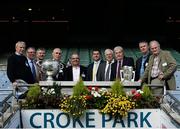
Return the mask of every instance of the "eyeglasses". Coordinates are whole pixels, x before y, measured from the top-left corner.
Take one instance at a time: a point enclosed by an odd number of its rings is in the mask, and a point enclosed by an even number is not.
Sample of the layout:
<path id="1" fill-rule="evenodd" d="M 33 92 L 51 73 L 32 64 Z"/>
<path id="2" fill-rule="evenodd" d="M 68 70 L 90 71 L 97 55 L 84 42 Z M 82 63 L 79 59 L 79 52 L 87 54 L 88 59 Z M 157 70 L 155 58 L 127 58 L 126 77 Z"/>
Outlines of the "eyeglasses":
<path id="1" fill-rule="evenodd" d="M 58 52 L 54 53 L 57 54 L 61 55 L 62 54 Z"/>
<path id="2" fill-rule="evenodd" d="M 34 52 L 26 52 L 29 53 L 36 53 Z"/>

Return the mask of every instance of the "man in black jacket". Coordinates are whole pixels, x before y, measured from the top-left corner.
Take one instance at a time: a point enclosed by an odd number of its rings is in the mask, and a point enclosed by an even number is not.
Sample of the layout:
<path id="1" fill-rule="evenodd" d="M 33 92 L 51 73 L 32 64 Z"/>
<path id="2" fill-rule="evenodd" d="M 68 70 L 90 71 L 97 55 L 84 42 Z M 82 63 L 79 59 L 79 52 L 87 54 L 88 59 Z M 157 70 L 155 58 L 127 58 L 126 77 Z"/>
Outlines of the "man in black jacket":
<path id="1" fill-rule="evenodd" d="M 87 70 L 87 75 L 86 80 L 89 81 L 98 81 L 97 76 L 98 71 L 99 69 L 99 65 L 104 62 L 101 58 L 101 55 L 100 50 L 96 49 L 95 48 L 92 52 L 92 56 L 93 62 L 92 63 L 88 65 Z"/>
<path id="2" fill-rule="evenodd" d="M 7 66 L 7 75 L 9 79 L 12 83 L 16 82 L 16 80 L 20 79 L 24 81 L 29 84 L 31 84 L 35 83 L 35 79 L 34 81 L 33 76 L 29 65 L 27 59 L 24 55 L 26 45 L 25 42 L 21 41 L 18 41 L 15 46 L 15 53 L 11 55 L 8 59 Z"/>
<path id="3" fill-rule="evenodd" d="M 111 76 L 110 80 L 113 81 L 117 79 L 121 79 L 120 76 L 120 71 L 123 67 L 124 66 L 132 66 L 130 67 L 134 68 L 134 61 L 132 57 L 126 57 L 124 51 L 124 49 L 120 46 L 116 46 L 114 49 L 115 58 L 116 60 L 111 66 Z"/>
<path id="4" fill-rule="evenodd" d="M 78 81 L 80 80 L 80 76 L 84 82 L 86 78 L 87 68 L 84 66 L 80 65 L 80 59 L 78 54 L 77 53 L 73 53 L 71 56 L 70 60 L 71 62 L 71 66 L 67 67 L 65 71 L 65 80 L 68 81 Z"/>
<path id="5" fill-rule="evenodd" d="M 139 48 L 142 54 L 142 56 L 137 59 L 136 64 L 135 78 L 135 82 L 136 80 L 137 82 L 144 73 L 145 69 L 148 64 L 148 62 L 150 55 L 149 49 L 148 42 L 144 41 L 140 41 L 142 42 L 139 42 Z"/>

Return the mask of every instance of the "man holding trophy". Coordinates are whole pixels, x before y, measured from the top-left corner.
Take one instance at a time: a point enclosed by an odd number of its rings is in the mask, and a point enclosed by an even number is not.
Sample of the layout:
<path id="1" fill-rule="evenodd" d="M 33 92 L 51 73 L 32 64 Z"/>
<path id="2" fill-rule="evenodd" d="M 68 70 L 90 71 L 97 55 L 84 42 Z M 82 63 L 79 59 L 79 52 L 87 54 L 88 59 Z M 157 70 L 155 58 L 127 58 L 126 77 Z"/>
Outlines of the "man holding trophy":
<path id="1" fill-rule="evenodd" d="M 120 46 L 118 46 L 114 48 L 115 57 L 116 61 L 112 64 L 111 71 L 112 71 L 110 80 L 113 81 L 116 79 L 120 79 L 122 82 L 123 80 L 121 80 L 122 77 L 121 76 L 121 72 L 119 71 L 124 70 L 125 70 L 125 74 L 127 70 L 130 71 L 132 71 L 134 67 L 134 61 L 132 57 L 127 57 L 124 55 L 124 51 L 122 47 Z M 129 66 L 127 67 L 122 67 L 124 66 Z"/>
<path id="2" fill-rule="evenodd" d="M 64 81 L 64 74 L 66 66 L 61 60 L 62 52 L 63 51 L 59 48 L 55 48 L 52 53 L 52 60 L 59 62 L 58 63 L 58 68 L 59 66 L 57 74 L 53 76 L 53 80 L 58 81 Z"/>

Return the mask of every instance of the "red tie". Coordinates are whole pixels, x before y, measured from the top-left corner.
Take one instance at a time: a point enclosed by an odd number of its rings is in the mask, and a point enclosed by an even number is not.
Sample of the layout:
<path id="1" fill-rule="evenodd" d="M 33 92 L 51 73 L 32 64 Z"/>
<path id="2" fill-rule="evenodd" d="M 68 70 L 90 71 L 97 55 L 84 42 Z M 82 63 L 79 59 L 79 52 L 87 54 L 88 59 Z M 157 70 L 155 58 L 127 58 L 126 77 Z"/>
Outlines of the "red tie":
<path id="1" fill-rule="evenodd" d="M 118 61 L 117 64 L 117 65 L 116 78 L 120 78 L 120 73 L 121 63 L 120 62 L 122 61 Z"/>

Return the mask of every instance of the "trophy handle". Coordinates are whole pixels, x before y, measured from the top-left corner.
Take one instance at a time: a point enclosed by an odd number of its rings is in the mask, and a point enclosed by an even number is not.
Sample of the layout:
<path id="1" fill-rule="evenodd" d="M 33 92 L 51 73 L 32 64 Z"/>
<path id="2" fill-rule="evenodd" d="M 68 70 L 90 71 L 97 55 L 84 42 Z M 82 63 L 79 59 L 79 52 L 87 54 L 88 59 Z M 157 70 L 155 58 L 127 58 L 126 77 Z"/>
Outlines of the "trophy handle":
<path id="1" fill-rule="evenodd" d="M 124 70 L 120 70 L 120 78 L 122 82 L 124 79 L 124 73 L 123 75 Z"/>
<path id="2" fill-rule="evenodd" d="M 135 71 L 132 71 L 132 75 L 133 73 L 131 81 L 134 82 L 135 78 Z"/>

